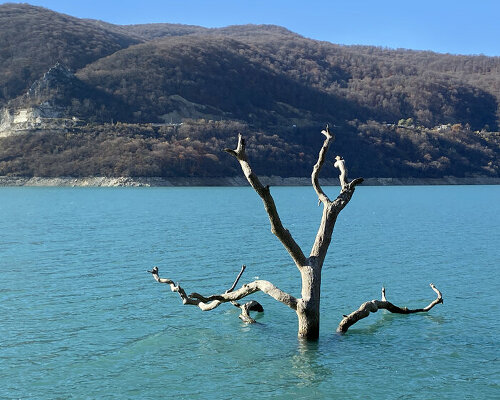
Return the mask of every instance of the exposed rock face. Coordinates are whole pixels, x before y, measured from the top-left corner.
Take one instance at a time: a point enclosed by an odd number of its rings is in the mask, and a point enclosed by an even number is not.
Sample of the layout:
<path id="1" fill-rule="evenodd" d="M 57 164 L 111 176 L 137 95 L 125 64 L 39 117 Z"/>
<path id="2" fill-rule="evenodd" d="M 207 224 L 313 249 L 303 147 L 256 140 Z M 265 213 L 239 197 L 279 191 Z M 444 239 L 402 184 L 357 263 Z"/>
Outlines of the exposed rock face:
<path id="1" fill-rule="evenodd" d="M 69 69 L 60 63 L 57 63 L 52 67 L 38 80 L 32 85 L 24 97 L 28 99 L 36 99 L 42 97 L 50 96 L 50 91 L 65 89 L 73 86 L 79 83 L 79 81 Z"/>
<path id="2" fill-rule="evenodd" d="M 50 68 L 40 79 L 36 81 L 24 95 L 10 102 L 7 107 L 0 111 L 0 137 L 5 137 L 15 134 L 19 134 L 29 130 L 40 129 L 64 129 L 75 124 L 76 119 L 64 115 L 64 108 L 56 104 L 57 98 L 62 93 L 78 85 L 78 79 L 72 74 L 70 70 L 58 62 L 54 67 Z"/>
<path id="3" fill-rule="evenodd" d="M 39 129 L 62 130 L 76 126 L 80 120 L 75 117 L 71 118 L 64 117 L 62 109 L 57 107 L 52 106 L 48 103 L 44 103 L 38 106 L 26 108 L 14 109 L 15 110 L 4 109 L 0 111 L 0 137 L 5 137 L 13 135 L 20 134 Z"/>
<path id="4" fill-rule="evenodd" d="M 62 118 L 62 110 L 47 103 L 42 104 L 34 107 L 14 109 L 3 109 L 0 113 L 0 137 L 5 137 L 17 134 L 21 134 L 27 131 L 39 129 L 65 129 L 74 125 L 79 121 L 76 119 L 66 118 Z"/>
<path id="5" fill-rule="evenodd" d="M 116 99 L 78 79 L 68 68 L 58 62 L 38 80 L 34 83 L 24 95 L 10 101 L 6 107 L 0 111 L 0 137 L 8 136 L 38 129 L 64 130 L 77 124 L 82 120 L 93 122 L 102 122 L 112 120 L 113 116 L 123 114 L 128 115 L 129 111 L 123 103 Z"/>
<path id="6" fill-rule="evenodd" d="M 216 120 L 222 117 L 220 115 L 227 115 L 221 110 L 201 104 L 194 103 L 187 100 L 179 95 L 169 95 L 168 99 L 171 105 L 171 111 L 158 117 L 167 123 L 169 122 L 178 123 L 182 122 L 185 118 L 197 119 L 202 118 L 209 120 Z"/>

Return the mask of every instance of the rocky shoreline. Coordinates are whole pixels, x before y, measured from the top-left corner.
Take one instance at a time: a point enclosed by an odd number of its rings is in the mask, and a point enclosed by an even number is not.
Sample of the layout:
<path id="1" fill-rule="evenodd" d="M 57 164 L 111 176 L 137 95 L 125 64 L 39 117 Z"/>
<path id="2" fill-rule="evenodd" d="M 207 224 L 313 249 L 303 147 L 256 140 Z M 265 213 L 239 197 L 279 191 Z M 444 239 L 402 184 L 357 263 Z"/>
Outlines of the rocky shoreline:
<path id="1" fill-rule="evenodd" d="M 22 186 L 37 187 L 165 187 L 188 186 L 248 186 L 244 177 L 223 177 L 207 178 L 177 177 L 173 178 L 151 177 L 51 177 L 10 177 L 2 176 L 0 180 L 0 186 L 18 187 Z M 478 176 L 465 178 L 450 177 L 438 178 L 366 178 L 363 185 L 368 186 L 393 186 L 416 185 L 496 185 L 500 184 L 500 178 Z M 309 177 L 296 177 L 284 178 L 277 176 L 261 177 L 262 184 L 273 186 L 306 186 L 311 184 Z M 322 185 L 329 186 L 338 186 L 338 178 L 320 179 Z"/>

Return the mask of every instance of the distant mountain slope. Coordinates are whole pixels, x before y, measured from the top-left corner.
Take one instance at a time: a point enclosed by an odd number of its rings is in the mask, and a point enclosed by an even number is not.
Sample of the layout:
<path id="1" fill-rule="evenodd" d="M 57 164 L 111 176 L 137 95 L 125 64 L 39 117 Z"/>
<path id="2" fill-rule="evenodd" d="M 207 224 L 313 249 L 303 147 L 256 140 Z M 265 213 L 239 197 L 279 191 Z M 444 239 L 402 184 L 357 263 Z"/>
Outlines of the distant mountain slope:
<path id="1" fill-rule="evenodd" d="M 283 34 L 297 37 L 301 36 L 292 32 L 285 28 L 274 25 L 257 25 L 253 24 L 241 25 L 236 25 L 220 28 L 207 28 L 199 26 L 178 24 L 162 23 L 157 23 L 153 24 L 121 25 L 115 27 L 131 35 L 135 35 L 145 40 L 153 40 L 166 37 L 192 35 L 216 35 L 235 38 L 270 36 L 282 35 Z"/>
<path id="2" fill-rule="evenodd" d="M 274 56 L 266 52 L 261 52 L 258 47 L 236 40 L 219 36 L 190 35 L 166 38 L 130 47 L 89 65 L 78 72 L 78 76 L 89 84 L 104 90 L 137 108 L 137 112 L 143 122 L 159 120 L 173 110 L 172 96 L 179 96 L 190 102 L 207 106 L 215 118 L 234 118 L 247 121 L 257 126 L 276 125 L 291 125 L 300 121 L 352 119 L 361 114 L 368 116 L 367 112 L 356 103 L 310 86 L 281 72 L 273 67 Z"/>
<path id="3" fill-rule="evenodd" d="M 44 8 L 31 6 L 26 4 L 8 4 L 0 4 L 0 105 L 10 99 L 19 95 L 58 61 L 64 64 L 73 70 L 77 70 L 91 62 L 120 50 L 140 41 L 130 37 L 71 16 L 60 14 Z"/>
<path id="4" fill-rule="evenodd" d="M 210 29 L 198 26 L 178 24 L 160 23 L 154 24 L 121 25 L 120 28 L 132 35 L 136 35 L 144 40 L 152 40 L 166 37 L 177 36 L 183 36 L 193 34 L 203 34 L 209 32 Z"/>
<path id="5" fill-rule="evenodd" d="M 154 24 L 119 26 L 100 21 L 79 19 L 28 5 L 0 4 L 0 105 L 19 95 L 58 61 L 75 71 L 90 85 L 94 85 L 127 102 L 136 113 L 130 121 L 158 121 L 165 116 L 176 114 L 174 109 L 187 102 L 171 101 L 172 96 L 181 97 L 198 110 L 194 115 L 203 115 L 199 108 L 208 107 L 207 115 L 224 117 L 231 116 L 253 123 L 268 124 L 294 123 L 295 119 L 308 120 L 372 119 L 389 122 L 411 117 L 418 123 L 429 127 L 443 123 L 469 124 L 473 129 L 497 129 L 500 115 L 500 57 L 439 55 L 435 53 L 385 49 L 363 46 L 341 46 L 304 38 L 284 28 L 270 25 L 247 25 L 213 29 L 175 24 Z"/>
<path id="6" fill-rule="evenodd" d="M 295 124 L 299 121 L 369 119 L 392 122 L 411 117 L 418 123 L 429 127 L 444 123 L 457 123 L 468 124 L 474 129 L 481 129 L 486 125 L 493 129 L 497 128 L 498 99 L 491 93 L 456 74 L 426 70 L 418 64 L 358 52 L 354 49 L 303 38 L 285 30 L 267 28 L 259 34 L 251 34 L 257 27 L 239 29 L 233 26 L 229 38 L 211 34 L 168 37 L 133 46 L 88 65 L 78 73 L 81 78 L 134 105 L 141 116 L 140 121 L 156 121 L 172 109 L 168 96 L 179 95 L 191 102 L 206 105 L 219 110 L 219 117 L 234 117 L 258 125 Z"/>
<path id="7" fill-rule="evenodd" d="M 497 127 L 500 116 L 500 57 L 490 57 L 482 55 L 470 56 L 461 55 L 441 54 L 425 51 L 404 50 L 404 49 L 395 50 L 366 46 L 350 46 L 352 50 L 362 54 L 366 54 L 376 57 L 381 60 L 394 60 L 399 63 L 415 66 L 425 73 L 438 73 L 454 77 L 456 81 L 461 81 L 473 87 L 478 88 L 493 96 L 495 102 L 497 107 Z"/>
<path id="8" fill-rule="evenodd" d="M 412 117 L 420 123 L 429 126 L 444 122 L 457 123 L 469 123 L 476 129 L 480 129 L 485 125 L 497 128 L 500 115 L 500 63 L 500 57 L 495 58 L 479 56 L 460 56 L 440 55 L 435 53 L 400 50 L 387 51 L 374 47 L 343 46 L 282 34 L 273 39 L 259 36 L 238 39 L 252 44 L 271 55 L 272 67 L 288 76 L 305 84 L 356 102 L 370 109 L 377 120 L 393 121 L 402 118 Z M 483 84 L 479 84 L 477 76 L 468 72 L 469 65 L 484 65 L 483 69 L 477 68 L 475 74 L 481 74 Z"/>
<path id="9" fill-rule="evenodd" d="M 58 63 L 40 78 L 34 82 L 25 94 L 9 102 L 9 109 L 13 111 L 18 109 L 38 107 L 50 113 L 54 113 L 61 117 L 74 118 L 72 117 L 82 118 L 88 122 L 107 122 L 113 119 L 123 120 L 127 118 L 130 112 L 128 106 L 114 97 L 80 80 L 64 65 Z"/>
<path id="10" fill-rule="evenodd" d="M 240 172 L 221 153 L 221 148 L 234 146 L 234 135 L 240 130 L 248 136 L 249 150 L 258 173 L 305 177 L 309 172 L 322 139 L 318 132 L 328 121 L 337 133 L 336 150 L 348 159 L 350 170 L 360 175 L 389 177 L 500 176 L 500 138 L 497 132 L 500 118 L 500 57 L 458 56 L 406 50 L 393 50 L 364 46 L 344 46 L 305 38 L 284 28 L 270 25 L 245 25 L 213 29 L 175 24 L 116 25 L 101 21 L 80 19 L 24 4 L 2 4 L 0 10 L 0 137 L 0 174 L 14 175 L 105 174 L 180 176 L 229 176 Z M 338 172 L 331 168 L 323 171 L 332 177 Z"/>
<path id="11" fill-rule="evenodd" d="M 125 124 L 121 123 L 80 126 L 62 131 L 48 129 L 0 139 L 0 176 L 151 176 L 174 177 L 217 177 L 242 176 L 237 163 L 221 149 L 236 147 L 236 133 L 241 132 L 247 140 L 247 153 L 257 174 L 287 177 L 306 177 L 310 175 L 322 142 L 321 127 L 283 129 L 274 133 L 266 133 L 234 121 L 191 121 L 178 125 Z M 321 177 L 335 177 L 339 175 L 331 160 L 335 154 L 341 154 L 346 160 L 351 177 L 425 178 L 462 177 L 472 178 L 478 176 L 500 177 L 500 133 L 474 133 L 459 127 L 450 132 L 381 124 L 371 122 L 337 127 L 333 153 L 322 169 Z"/>

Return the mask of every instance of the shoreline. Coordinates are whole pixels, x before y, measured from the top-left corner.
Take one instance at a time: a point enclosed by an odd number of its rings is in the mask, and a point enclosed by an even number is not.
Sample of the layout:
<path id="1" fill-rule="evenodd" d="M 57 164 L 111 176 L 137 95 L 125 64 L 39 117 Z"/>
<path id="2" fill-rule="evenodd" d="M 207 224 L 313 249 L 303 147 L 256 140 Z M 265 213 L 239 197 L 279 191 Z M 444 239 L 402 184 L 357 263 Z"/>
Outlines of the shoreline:
<path id="1" fill-rule="evenodd" d="M 45 177 L 12 177 L 0 176 L 0 187 L 20 187 L 24 186 L 31 187 L 177 187 L 200 186 L 245 186 L 249 185 L 244 177 L 222 177 L 208 178 L 178 177 L 173 178 L 151 177 L 58 177 L 51 178 Z M 463 178 L 452 177 L 434 178 L 365 178 L 363 186 L 409 186 L 432 185 L 500 185 L 500 177 L 489 177 L 479 176 Z M 309 177 L 294 177 L 284 178 L 277 176 L 265 176 L 260 178 L 264 185 L 277 186 L 310 186 L 311 182 Z M 339 186 L 338 178 L 320 178 L 320 183 L 325 186 Z"/>

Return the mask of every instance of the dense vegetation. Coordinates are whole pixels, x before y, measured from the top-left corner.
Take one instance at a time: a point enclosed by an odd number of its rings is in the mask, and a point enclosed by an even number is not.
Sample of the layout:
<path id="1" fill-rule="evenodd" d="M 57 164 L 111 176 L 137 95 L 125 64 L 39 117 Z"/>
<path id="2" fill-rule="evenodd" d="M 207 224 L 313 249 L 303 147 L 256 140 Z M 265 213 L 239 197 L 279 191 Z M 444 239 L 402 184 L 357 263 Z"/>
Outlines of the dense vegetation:
<path id="1" fill-rule="evenodd" d="M 349 159 L 350 171 L 363 176 L 424 177 L 487 175 L 500 176 L 498 135 L 489 132 L 498 130 L 500 117 L 500 57 L 446 55 L 427 52 L 358 46 L 343 46 L 306 39 L 281 27 L 248 25 L 216 29 L 170 24 L 117 26 L 99 21 L 83 20 L 28 5 L 0 4 L 0 105 L 12 110 L 43 104 L 55 108 L 68 118 L 78 117 L 84 124 L 69 130 L 36 131 L 0 139 L 0 175 L 78 176 L 91 175 L 227 176 L 237 173 L 233 164 L 220 149 L 232 146 L 238 130 L 247 134 L 256 170 L 269 175 L 304 176 L 309 174 L 320 142 L 319 129 L 327 122 L 337 125 L 337 150 Z M 433 127 L 449 123 L 449 129 L 438 130 Z M 47 73 L 59 61 L 61 65 Z M 325 174 L 335 175 L 332 169 Z"/>
<path id="2" fill-rule="evenodd" d="M 284 176 L 309 176 L 322 140 L 316 127 L 286 129 L 266 134 L 240 122 L 193 120 L 174 126 L 160 126 L 117 123 L 82 126 L 65 132 L 57 131 L 34 132 L 21 136 L 10 136 L 0 141 L 0 175 L 41 176 L 123 176 L 206 177 L 239 176 L 240 172 L 232 159 L 221 149 L 236 147 L 235 132 L 242 132 L 247 138 L 247 150 L 257 173 Z M 370 122 L 341 126 L 342 135 L 338 134 L 335 149 L 347 159 L 351 175 L 386 177 L 439 177 L 446 176 L 469 177 L 477 175 L 497 176 L 500 169 L 500 135 L 489 133 L 472 133 L 456 125 L 451 134 L 421 128 L 393 125 L 389 126 L 370 121 Z M 334 177 L 339 173 L 329 163 L 321 176 Z"/>
<path id="3" fill-rule="evenodd" d="M 59 61 L 74 70 L 78 69 L 98 59 L 114 53 L 118 50 L 139 42 L 139 39 L 113 31 L 71 16 L 56 13 L 40 7 L 34 7 L 24 4 L 2 4 L 0 10 L 0 104 L 21 94 L 36 80 L 40 78 L 47 70 Z"/>
<path id="4" fill-rule="evenodd" d="M 420 68 L 418 64 L 389 57 L 371 56 L 351 49 L 305 39 L 292 34 L 270 34 L 230 38 L 213 35 L 195 35 L 171 37 L 131 47 L 89 65 L 78 73 L 82 79 L 137 106 L 137 114 L 143 122 L 156 120 L 172 108 L 168 94 L 178 94 L 188 101 L 214 107 L 216 116 L 239 118 L 255 124 L 272 125 L 315 120 L 329 120 L 374 119 L 391 123 L 410 116 L 418 123 L 428 127 L 443 123 L 469 123 L 473 129 L 481 129 L 487 125 L 492 129 L 497 129 L 498 99 L 491 93 L 460 78 L 458 73 L 451 74 Z M 500 62 L 485 66 L 485 71 L 500 71 Z M 142 75 L 137 71 L 148 71 Z"/>

